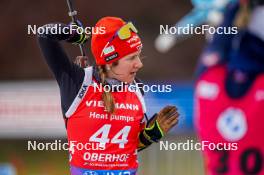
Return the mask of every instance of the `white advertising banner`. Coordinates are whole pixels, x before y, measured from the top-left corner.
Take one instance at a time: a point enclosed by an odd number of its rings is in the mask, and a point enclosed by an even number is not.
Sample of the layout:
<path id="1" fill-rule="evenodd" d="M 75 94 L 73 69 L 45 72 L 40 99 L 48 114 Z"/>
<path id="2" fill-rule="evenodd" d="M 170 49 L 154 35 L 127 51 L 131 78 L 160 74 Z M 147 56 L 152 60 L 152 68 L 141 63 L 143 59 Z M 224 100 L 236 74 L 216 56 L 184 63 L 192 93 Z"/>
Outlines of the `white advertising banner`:
<path id="1" fill-rule="evenodd" d="M 61 110 L 59 90 L 58 86 L 55 81 L 28 81 L 26 82 L 1 82 L 0 85 L 0 138 L 29 138 L 34 137 L 39 138 L 66 137 L 66 131 L 64 122 Z"/>

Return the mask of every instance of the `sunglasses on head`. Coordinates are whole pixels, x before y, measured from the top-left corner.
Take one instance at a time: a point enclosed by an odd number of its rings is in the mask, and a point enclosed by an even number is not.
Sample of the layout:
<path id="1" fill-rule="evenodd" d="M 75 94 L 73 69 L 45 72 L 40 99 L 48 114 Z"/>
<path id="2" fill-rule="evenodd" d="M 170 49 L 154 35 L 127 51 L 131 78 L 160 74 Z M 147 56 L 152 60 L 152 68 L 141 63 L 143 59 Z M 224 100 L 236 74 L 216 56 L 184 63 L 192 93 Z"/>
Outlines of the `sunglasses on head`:
<path id="1" fill-rule="evenodd" d="M 108 46 L 114 39 L 114 38 L 118 37 L 119 39 L 124 40 L 130 38 L 132 36 L 132 32 L 137 33 L 138 33 L 138 31 L 135 26 L 134 26 L 132 22 L 128 22 L 118 30 L 109 40 L 102 51 L 101 56 L 103 55 L 104 49 L 108 47 Z"/>
<path id="2" fill-rule="evenodd" d="M 134 33 L 138 33 L 138 31 L 135 26 L 134 26 L 132 22 L 129 22 L 123 26 L 118 30 L 114 36 L 114 38 L 116 34 L 121 40 L 124 40 L 130 38 L 132 34 L 131 33 L 132 30 Z"/>

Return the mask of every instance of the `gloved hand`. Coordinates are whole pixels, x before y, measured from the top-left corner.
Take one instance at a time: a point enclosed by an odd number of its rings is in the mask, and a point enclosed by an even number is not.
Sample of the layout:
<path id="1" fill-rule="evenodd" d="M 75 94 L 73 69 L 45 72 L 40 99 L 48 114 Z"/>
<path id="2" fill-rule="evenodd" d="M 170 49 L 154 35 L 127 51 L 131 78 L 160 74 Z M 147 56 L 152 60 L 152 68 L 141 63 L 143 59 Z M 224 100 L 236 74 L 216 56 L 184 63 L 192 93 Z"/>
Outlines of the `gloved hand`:
<path id="1" fill-rule="evenodd" d="M 89 37 L 90 36 L 86 35 L 85 31 L 81 22 L 79 21 L 75 21 L 77 22 L 72 22 L 68 25 L 70 28 L 70 30 L 72 33 L 70 37 L 67 41 L 68 42 L 75 44 L 84 44 L 87 40 Z"/>
<path id="2" fill-rule="evenodd" d="M 157 142 L 166 134 L 167 134 L 170 129 L 178 123 L 179 112 L 178 114 L 177 109 L 175 106 L 167 106 L 163 108 L 159 113 L 152 117 L 144 130 L 144 137 L 151 142 Z"/>
<path id="3" fill-rule="evenodd" d="M 166 106 L 157 114 L 154 117 L 149 123 L 147 127 L 149 128 L 153 127 L 154 124 L 155 126 L 155 122 L 159 126 L 163 133 L 164 136 L 172 127 L 178 123 L 179 112 L 178 114 L 177 109 L 175 106 Z"/>
<path id="4" fill-rule="evenodd" d="M 139 141 L 138 150 L 140 151 L 144 149 L 150 145 L 154 142 L 158 142 L 165 134 L 167 134 L 170 129 L 178 123 L 179 113 L 177 112 L 177 108 L 174 106 L 166 106 L 166 107 L 162 109 L 159 113 L 154 115 L 150 120 L 146 127 L 140 132 L 139 137 Z"/>
<path id="5" fill-rule="evenodd" d="M 156 120 L 163 132 L 163 134 L 167 134 L 170 129 L 178 123 L 179 114 L 176 107 L 174 106 L 166 106 L 157 114 L 156 119 Z"/>

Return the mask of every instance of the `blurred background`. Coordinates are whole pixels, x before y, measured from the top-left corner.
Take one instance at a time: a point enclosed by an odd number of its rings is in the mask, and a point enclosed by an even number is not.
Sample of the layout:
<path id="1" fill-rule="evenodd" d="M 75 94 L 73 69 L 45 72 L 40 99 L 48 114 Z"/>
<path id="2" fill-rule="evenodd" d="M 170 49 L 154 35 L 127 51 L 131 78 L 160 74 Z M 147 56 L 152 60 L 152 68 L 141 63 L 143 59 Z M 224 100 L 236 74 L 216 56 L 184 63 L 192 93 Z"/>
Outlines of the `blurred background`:
<path id="1" fill-rule="evenodd" d="M 0 175 L 62 175 L 69 174 L 68 155 L 66 151 L 27 151 L 28 140 L 35 140 L 49 142 L 60 139 L 66 142 L 66 133 L 60 107 L 60 100 L 58 87 L 42 56 L 36 40 L 36 35 L 27 35 L 27 25 L 35 25 L 40 26 L 52 22 L 58 22 L 69 23 L 68 10 L 66 0 L 54 1 L 50 0 L 42 1 L 38 0 L 34 1 L 26 0 L 21 1 L 7 0 L 0 0 L 0 18 L 2 24 L 0 28 L 0 56 L 0 133 Z M 188 139 L 196 140 L 193 124 L 193 84 L 195 68 L 205 40 L 203 35 L 197 35 L 182 42 L 166 53 L 159 53 L 154 46 L 154 42 L 159 33 L 160 25 L 173 25 L 193 8 L 191 2 L 187 1 L 165 0 L 167 1 L 154 0 L 150 1 L 130 0 L 93 1 L 75 0 L 75 7 L 78 12 L 78 17 L 85 26 L 94 26 L 97 20 L 104 16 L 117 16 L 129 21 L 133 21 L 138 29 L 143 42 L 144 69 L 139 73 L 138 77 L 148 84 L 172 84 L 173 89 L 172 93 L 146 93 L 146 100 L 149 117 L 168 104 L 177 105 L 181 114 L 179 126 L 164 139 L 173 142 L 184 142 Z M 159 145 L 155 144 L 148 149 L 140 153 L 140 174 L 149 175 L 161 174 L 166 175 L 183 174 L 188 175 L 203 174 L 203 162 L 199 151 L 159 151 Z M 74 58 L 80 54 L 78 47 L 65 43 L 65 48 L 70 56 Z M 90 40 L 86 45 L 86 52 L 91 59 L 90 46 Z"/>

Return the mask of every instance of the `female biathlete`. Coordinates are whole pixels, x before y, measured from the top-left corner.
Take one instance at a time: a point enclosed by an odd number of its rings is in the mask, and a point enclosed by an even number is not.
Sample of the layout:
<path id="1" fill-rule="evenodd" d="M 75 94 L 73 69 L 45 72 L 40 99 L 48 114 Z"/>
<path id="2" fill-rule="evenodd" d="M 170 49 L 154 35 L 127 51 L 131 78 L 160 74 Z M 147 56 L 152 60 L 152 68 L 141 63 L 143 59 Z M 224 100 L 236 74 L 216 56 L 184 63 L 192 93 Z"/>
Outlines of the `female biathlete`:
<path id="1" fill-rule="evenodd" d="M 38 34 L 39 44 L 48 65 L 57 80 L 60 89 L 61 101 L 61 105 L 66 125 L 68 139 L 70 147 L 69 151 L 70 157 L 70 170 L 72 175 L 87 175 L 91 174 L 102 175 L 135 175 L 138 168 L 137 155 L 137 151 L 145 148 L 154 142 L 158 142 L 178 121 L 179 115 L 175 106 L 167 106 L 147 121 L 146 110 L 144 102 L 142 89 L 137 86 L 130 87 L 139 81 L 135 78 L 137 72 L 143 65 L 140 59 L 140 55 L 142 44 L 135 27 L 131 22 L 125 22 L 121 19 L 116 17 L 104 17 L 97 22 L 95 28 L 101 28 L 103 32 L 92 34 L 91 45 L 92 54 L 97 65 L 84 68 L 80 67 L 69 59 L 60 44 L 60 41 L 65 41 L 77 44 L 83 43 L 86 39 L 85 34 L 78 34 L 78 32 L 70 32 L 58 33 L 54 32 L 53 26 L 57 26 L 64 31 L 70 31 L 70 25 L 58 24 L 54 23 L 45 25 L 45 34 Z M 110 87 L 110 91 L 101 87 Z M 120 84 L 122 88 L 118 88 Z"/>

